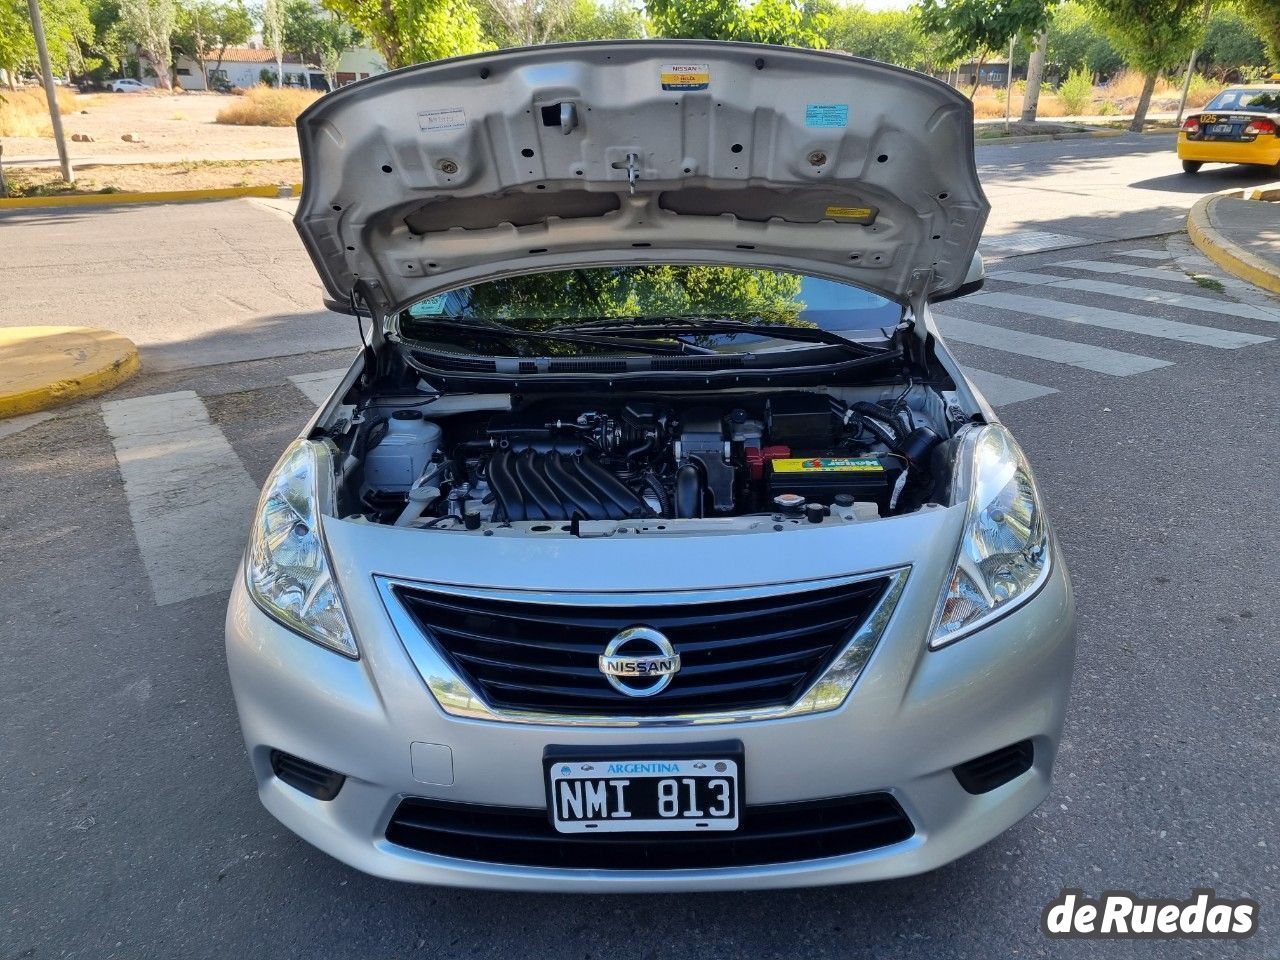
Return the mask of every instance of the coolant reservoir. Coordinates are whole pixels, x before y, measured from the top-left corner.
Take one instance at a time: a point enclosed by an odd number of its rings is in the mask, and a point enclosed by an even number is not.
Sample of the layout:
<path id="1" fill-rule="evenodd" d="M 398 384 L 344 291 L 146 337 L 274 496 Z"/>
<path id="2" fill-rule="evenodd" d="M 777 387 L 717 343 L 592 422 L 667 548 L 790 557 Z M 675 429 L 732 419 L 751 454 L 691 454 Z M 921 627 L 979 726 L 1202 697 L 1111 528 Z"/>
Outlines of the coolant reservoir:
<path id="1" fill-rule="evenodd" d="M 365 484 L 373 489 L 387 491 L 406 491 L 422 474 L 439 446 L 442 432 L 440 426 L 433 421 L 425 420 L 421 411 L 410 409 L 394 411 L 387 420 L 387 433 L 378 445 L 365 456 Z"/>

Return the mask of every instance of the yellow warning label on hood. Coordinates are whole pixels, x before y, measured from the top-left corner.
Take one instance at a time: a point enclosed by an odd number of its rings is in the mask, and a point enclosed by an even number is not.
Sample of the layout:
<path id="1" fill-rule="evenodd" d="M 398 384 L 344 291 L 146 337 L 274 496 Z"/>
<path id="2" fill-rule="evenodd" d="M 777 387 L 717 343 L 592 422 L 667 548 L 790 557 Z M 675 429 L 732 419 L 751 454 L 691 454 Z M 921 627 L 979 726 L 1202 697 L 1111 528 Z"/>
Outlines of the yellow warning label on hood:
<path id="1" fill-rule="evenodd" d="M 665 91 L 679 91 L 704 90 L 709 87 L 710 77 L 710 65 L 705 64 L 662 64 L 660 70 L 660 78 L 661 88 Z"/>
<path id="2" fill-rule="evenodd" d="M 828 206 L 825 210 L 825 216 L 829 218 L 858 220 L 870 222 L 874 215 L 873 209 L 868 207 L 840 206 Z"/>
<path id="3" fill-rule="evenodd" d="M 825 458 L 800 458 L 778 459 L 771 461 L 774 473 L 855 472 L 885 472 L 885 467 L 876 458 Z"/>

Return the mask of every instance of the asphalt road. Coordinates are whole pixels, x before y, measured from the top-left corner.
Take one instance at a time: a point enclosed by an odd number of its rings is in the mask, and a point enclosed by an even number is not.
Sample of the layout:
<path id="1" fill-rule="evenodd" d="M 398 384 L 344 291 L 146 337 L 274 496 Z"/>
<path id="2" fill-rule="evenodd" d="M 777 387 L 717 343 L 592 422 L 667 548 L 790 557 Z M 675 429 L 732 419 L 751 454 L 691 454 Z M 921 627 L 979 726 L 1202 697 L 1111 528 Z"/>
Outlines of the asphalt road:
<path id="1" fill-rule="evenodd" d="M 1079 602 L 1080 654 L 1054 793 L 1035 814 L 981 850 L 935 873 L 895 882 L 791 892 L 610 898 L 482 893 L 392 885 L 348 870 L 281 829 L 258 805 L 236 724 L 220 646 L 225 590 L 161 604 L 146 570 L 156 548 L 121 480 L 122 445 L 95 400 L 0 432 L 0 624 L 4 734 L 0 741 L 0 957 L 269 957 L 790 958 L 1280 957 L 1278 596 L 1275 440 L 1280 414 L 1280 304 L 1216 275 L 1172 232 L 1195 194 L 1181 191 L 1165 148 L 1149 138 L 984 148 L 979 159 L 996 208 L 990 241 L 1038 232 L 1078 238 L 1078 245 L 993 261 L 993 279 L 980 297 L 944 305 L 942 327 L 1031 456 L 1069 559 Z M 256 485 L 314 406 L 309 397 L 348 356 L 352 321 L 314 313 L 316 289 L 287 220 L 275 210 L 239 203 L 0 220 L 0 239 L 10 258 L 0 322 L 56 323 L 98 317 L 136 324 L 150 370 L 110 399 L 190 391 L 203 405 L 220 447 L 208 480 L 174 493 L 173 508 L 204 502 L 222 470 L 243 469 Z M 1038 932 L 1041 910 L 1065 886 L 1183 898 L 1200 886 L 1261 901 L 1262 930 L 1248 941 L 1049 941 Z M 192 524 L 172 554 L 198 574 L 223 563 L 247 519 L 232 509 L 215 524 Z M 1244 178 L 1230 174 L 1189 183 L 1206 192 Z"/>

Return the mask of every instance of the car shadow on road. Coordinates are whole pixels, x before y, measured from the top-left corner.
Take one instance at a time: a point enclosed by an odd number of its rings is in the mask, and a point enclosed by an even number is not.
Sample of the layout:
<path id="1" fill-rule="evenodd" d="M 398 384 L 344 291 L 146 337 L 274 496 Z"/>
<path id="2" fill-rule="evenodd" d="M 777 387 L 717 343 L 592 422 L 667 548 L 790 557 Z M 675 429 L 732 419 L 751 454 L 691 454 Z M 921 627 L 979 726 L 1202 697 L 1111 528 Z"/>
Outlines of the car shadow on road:
<path id="1" fill-rule="evenodd" d="M 1197 175 L 1178 173 L 1138 181 L 1128 184 L 1134 189 L 1206 195 L 1225 190 L 1255 187 L 1280 180 L 1280 169 L 1273 167 L 1231 165 L 1206 167 Z"/>

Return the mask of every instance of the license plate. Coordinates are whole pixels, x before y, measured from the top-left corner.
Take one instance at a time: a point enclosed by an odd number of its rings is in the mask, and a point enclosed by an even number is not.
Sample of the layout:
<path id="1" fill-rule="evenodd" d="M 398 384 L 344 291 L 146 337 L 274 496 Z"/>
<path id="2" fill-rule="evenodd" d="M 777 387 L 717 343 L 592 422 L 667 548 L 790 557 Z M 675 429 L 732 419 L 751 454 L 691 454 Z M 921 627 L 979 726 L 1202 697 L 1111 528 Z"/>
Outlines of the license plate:
<path id="1" fill-rule="evenodd" d="M 740 758 L 713 755 L 673 758 L 657 754 L 614 758 L 545 758 L 551 823 L 559 833 L 574 834 L 628 832 L 690 832 L 733 831 L 739 826 L 741 777 Z"/>
<path id="2" fill-rule="evenodd" d="M 1232 124 L 1215 124 L 1209 127 L 1209 133 L 1215 135 L 1229 135 L 1233 133 L 1234 128 Z"/>

